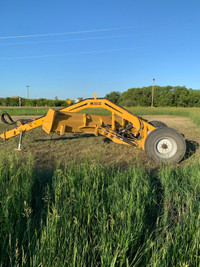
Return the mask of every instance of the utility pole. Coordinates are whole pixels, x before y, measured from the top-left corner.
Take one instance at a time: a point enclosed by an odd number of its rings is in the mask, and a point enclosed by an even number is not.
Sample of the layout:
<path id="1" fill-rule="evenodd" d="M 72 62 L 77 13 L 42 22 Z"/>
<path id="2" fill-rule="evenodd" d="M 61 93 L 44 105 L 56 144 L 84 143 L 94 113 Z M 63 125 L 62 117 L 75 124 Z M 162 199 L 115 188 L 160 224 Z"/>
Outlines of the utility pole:
<path id="1" fill-rule="evenodd" d="M 27 85 L 26 84 L 27 90 L 27 97 L 29 100 L 29 87 L 31 86 Z"/>
<path id="2" fill-rule="evenodd" d="M 152 92 L 152 98 L 151 107 L 155 106 L 154 105 L 154 86 L 155 78 L 153 78 Z"/>

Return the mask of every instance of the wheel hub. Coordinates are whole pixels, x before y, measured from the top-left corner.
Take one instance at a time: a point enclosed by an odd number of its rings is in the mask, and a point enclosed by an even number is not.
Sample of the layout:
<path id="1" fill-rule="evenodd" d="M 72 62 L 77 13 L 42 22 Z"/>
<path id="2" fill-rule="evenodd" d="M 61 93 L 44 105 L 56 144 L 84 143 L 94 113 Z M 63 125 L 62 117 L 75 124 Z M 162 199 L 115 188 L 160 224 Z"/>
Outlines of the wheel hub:
<path id="1" fill-rule="evenodd" d="M 177 149 L 177 145 L 174 139 L 168 137 L 165 137 L 161 138 L 155 143 L 154 150 L 157 155 L 161 158 L 170 158 L 176 153 Z"/>
<path id="2" fill-rule="evenodd" d="M 163 148 L 161 149 L 167 149 L 168 147 L 168 145 L 163 143 L 161 147 Z"/>

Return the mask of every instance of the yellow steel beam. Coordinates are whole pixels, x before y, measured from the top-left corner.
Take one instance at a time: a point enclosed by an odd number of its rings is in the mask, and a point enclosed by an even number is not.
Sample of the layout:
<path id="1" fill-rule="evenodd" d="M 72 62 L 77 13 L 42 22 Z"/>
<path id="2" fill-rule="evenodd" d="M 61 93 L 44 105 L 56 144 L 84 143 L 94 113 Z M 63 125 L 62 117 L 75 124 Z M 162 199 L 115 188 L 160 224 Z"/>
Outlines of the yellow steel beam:
<path id="1" fill-rule="evenodd" d="M 49 134 L 51 131 L 54 121 L 56 115 L 56 111 L 52 110 L 54 109 L 49 108 L 49 110 L 43 121 L 43 122 L 42 126 L 43 130 Z"/>
<path id="2" fill-rule="evenodd" d="M 136 128 L 136 130 L 139 130 L 141 127 L 141 121 L 148 129 L 150 131 L 155 129 L 155 127 L 151 125 L 144 120 L 139 119 L 138 116 L 135 115 L 123 108 L 117 105 L 106 99 L 102 98 L 95 98 L 93 99 L 86 99 L 78 103 L 68 107 L 61 110 L 61 112 L 65 113 L 66 112 L 78 112 L 83 110 L 87 108 L 103 108 L 108 110 L 112 112 L 122 118 L 129 121 L 129 122 L 133 124 L 134 128 Z"/>
<path id="3" fill-rule="evenodd" d="M 0 138 L 4 139 L 5 140 L 6 140 L 10 138 L 14 137 L 20 134 L 22 130 L 24 132 L 29 131 L 42 125 L 45 117 L 43 117 L 38 119 L 37 119 L 33 121 L 23 125 L 20 125 L 20 126 L 16 128 L 5 132 L 0 135 Z"/>

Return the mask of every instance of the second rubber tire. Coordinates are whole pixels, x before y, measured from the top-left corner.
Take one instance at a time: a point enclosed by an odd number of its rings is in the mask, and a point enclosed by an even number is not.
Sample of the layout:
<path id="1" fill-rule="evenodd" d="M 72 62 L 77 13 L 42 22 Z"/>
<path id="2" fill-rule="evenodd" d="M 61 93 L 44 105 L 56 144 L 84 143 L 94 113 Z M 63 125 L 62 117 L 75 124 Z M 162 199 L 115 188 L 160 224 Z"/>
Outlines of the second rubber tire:
<path id="1" fill-rule="evenodd" d="M 149 123 L 155 127 L 157 128 L 166 127 L 167 127 L 167 125 L 161 121 L 153 120 L 155 121 L 150 121 Z"/>

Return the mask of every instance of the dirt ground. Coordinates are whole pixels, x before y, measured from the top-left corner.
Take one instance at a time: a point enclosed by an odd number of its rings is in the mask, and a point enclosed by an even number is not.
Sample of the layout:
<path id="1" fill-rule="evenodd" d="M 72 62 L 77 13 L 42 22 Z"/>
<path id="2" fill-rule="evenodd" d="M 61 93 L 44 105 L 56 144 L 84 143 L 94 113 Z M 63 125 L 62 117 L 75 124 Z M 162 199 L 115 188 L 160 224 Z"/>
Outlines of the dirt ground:
<path id="1" fill-rule="evenodd" d="M 84 134 L 80 135 L 68 134 L 62 137 L 57 133 L 46 134 L 40 127 L 27 133 L 23 139 L 23 150 L 19 152 L 13 150 L 18 147 L 18 137 L 5 141 L 0 141 L 0 157 L 7 155 L 14 154 L 18 157 L 22 157 L 25 161 L 30 154 L 34 158 L 38 166 L 43 167 L 53 167 L 59 163 L 62 165 L 70 164 L 72 162 L 81 162 L 86 160 L 91 164 L 98 162 L 100 164 L 114 166 L 126 167 L 136 163 L 138 158 L 149 168 L 155 167 L 155 165 L 147 159 L 144 151 L 127 146 L 121 145 L 111 142 L 108 143 L 104 142 L 104 137 L 100 136 L 96 137 L 92 135 Z M 199 144 L 200 128 L 193 123 L 189 118 L 176 116 L 164 115 L 146 115 L 142 118 L 149 120 L 149 121 L 156 120 L 162 121 L 170 127 L 176 129 L 185 136 L 187 147 L 187 152 L 184 160 L 180 164 L 190 163 L 195 158 L 199 157 Z M 10 127 L 1 123 L 0 124 L 0 133 L 11 128 Z M 20 116 L 20 118 L 37 118 L 34 116 Z M 13 117 L 14 121 L 19 117 Z"/>

